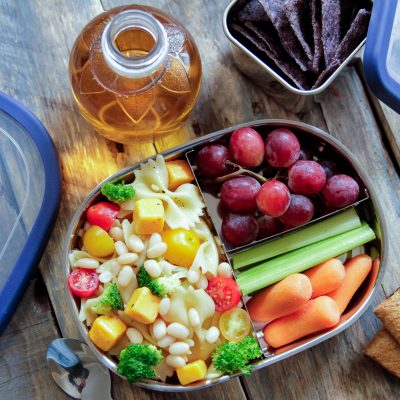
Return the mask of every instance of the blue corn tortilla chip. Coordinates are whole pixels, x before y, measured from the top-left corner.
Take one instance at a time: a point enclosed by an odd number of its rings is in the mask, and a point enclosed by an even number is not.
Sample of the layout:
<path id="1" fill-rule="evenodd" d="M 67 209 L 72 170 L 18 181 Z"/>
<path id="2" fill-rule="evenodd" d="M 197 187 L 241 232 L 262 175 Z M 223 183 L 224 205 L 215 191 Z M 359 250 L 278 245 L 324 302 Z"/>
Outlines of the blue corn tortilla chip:
<path id="1" fill-rule="evenodd" d="M 313 55 L 313 70 L 320 72 L 324 70 L 326 65 L 325 63 L 323 47 L 322 38 L 322 27 L 321 4 L 321 0 L 311 0 L 310 9 L 311 7 L 311 20 L 313 31 L 314 57 Z"/>
<path id="2" fill-rule="evenodd" d="M 334 59 L 331 63 L 321 74 L 312 88 L 314 89 L 322 85 L 332 74 L 349 56 L 357 47 L 366 36 L 370 19 L 371 13 L 364 9 L 358 10 L 358 12 L 348 31 L 335 52 Z"/>
<path id="3" fill-rule="evenodd" d="M 304 52 L 308 59 L 312 62 L 313 60 L 313 53 L 311 47 L 309 43 L 312 43 L 312 30 L 310 10 L 310 4 L 309 0 L 286 0 L 284 5 L 286 16 L 292 29 L 300 44 Z"/>
<path id="4" fill-rule="evenodd" d="M 334 59 L 335 52 L 339 45 L 341 40 L 340 30 L 341 12 L 341 4 L 340 0 L 321 0 L 322 28 L 322 40 L 325 60 L 325 64 L 329 66 Z"/>
<path id="5" fill-rule="evenodd" d="M 230 26 L 237 34 L 259 52 L 268 64 L 273 68 L 273 64 L 280 69 L 276 72 L 281 72 L 287 76 L 298 88 L 305 90 L 309 88 L 310 86 L 304 73 L 288 54 L 285 54 L 285 50 L 282 48 L 283 51 L 278 58 L 275 52 L 271 50 L 271 48 L 269 44 L 260 38 L 247 28 L 238 24 L 233 22 Z"/>
<path id="6" fill-rule="evenodd" d="M 282 44 L 291 57 L 293 58 L 303 71 L 307 71 L 311 69 L 312 65 L 305 54 L 298 40 L 291 27 L 285 12 L 284 6 L 285 0 L 259 0 L 263 6 L 277 32 Z"/>
<path id="7" fill-rule="evenodd" d="M 243 8 L 238 11 L 237 16 L 238 21 L 252 21 L 250 22 L 263 21 L 268 20 L 269 18 L 259 0 L 251 0 L 244 4 Z"/>

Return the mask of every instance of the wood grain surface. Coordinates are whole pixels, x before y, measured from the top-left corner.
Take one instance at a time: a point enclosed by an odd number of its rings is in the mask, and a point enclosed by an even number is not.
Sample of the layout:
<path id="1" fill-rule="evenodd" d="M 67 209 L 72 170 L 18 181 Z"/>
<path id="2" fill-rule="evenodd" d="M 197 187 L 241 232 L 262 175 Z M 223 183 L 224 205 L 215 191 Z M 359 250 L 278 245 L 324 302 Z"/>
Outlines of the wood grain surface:
<path id="1" fill-rule="evenodd" d="M 63 179 L 63 190 L 60 214 L 40 267 L 61 333 L 64 337 L 80 337 L 69 315 L 66 299 L 62 254 L 66 231 L 71 217 L 87 193 L 99 182 L 122 167 L 197 136 L 250 120 L 265 118 L 285 118 L 304 121 L 328 131 L 351 149 L 365 168 L 375 185 L 385 209 L 391 232 L 387 272 L 374 305 L 400 285 L 400 271 L 396 268 L 400 253 L 397 244 L 400 240 L 398 196 L 400 189 L 400 181 L 383 141 L 382 134 L 357 71 L 354 67 L 348 68 L 308 112 L 295 114 L 284 109 L 234 67 L 229 44 L 222 31 L 222 16 L 229 0 L 165 0 L 140 2 L 164 9 L 182 21 L 196 39 L 203 62 L 203 83 L 197 105 L 188 120 L 178 132 L 154 143 L 120 146 L 103 139 L 92 130 L 78 113 L 73 103 L 68 80 L 68 57 L 75 38 L 89 20 L 102 11 L 128 2 L 109 0 L 28 0 L 0 0 L 0 89 L 20 100 L 38 116 L 49 130 L 59 152 Z M 361 319 L 344 333 L 315 348 L 258 372 L 249 378 L 241 378 L 207 390 L 182 394 L 164 394 L 142 390 L 113 375 L 113 399 L 258 399 L 395 399 L 400 397 L 400 382 L 361 354 L 361 350 L 378 328 L 379 323 L 373 315 L 371 306 Z M 17 329 L 0 338 L 1 357 L 0 364 L 0 398 L 19 399 L 25 392 L 25 398 L 50 399 L 64 398 L 43 365 L 45 346 L 58 334 L 51 310 L 43 310 L 42 321 L 26 319 L 26 329 Z M 19 316 L 31 313 L 40 302 L 27 291 L 27 300 L 19 308 Z M 32 354 L 26 350 L 31 343 L 35 346 Z M 389 128 L 394 131 L 399 125 L 397 121 Z"/>

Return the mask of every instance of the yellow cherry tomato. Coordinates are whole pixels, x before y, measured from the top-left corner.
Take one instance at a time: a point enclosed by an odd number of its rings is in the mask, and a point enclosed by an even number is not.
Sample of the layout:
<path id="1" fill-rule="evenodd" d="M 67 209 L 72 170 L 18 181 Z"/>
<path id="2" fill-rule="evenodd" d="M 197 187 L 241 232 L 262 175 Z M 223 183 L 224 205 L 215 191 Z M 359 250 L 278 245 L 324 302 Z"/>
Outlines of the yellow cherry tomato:
<path id="1" fill-rule="evenodd" d="M 241 308 L 235 307 L 223 313 L 219 321 L 219 326 L 221 334 L 229 341 L 236 342 L 240 342 L 248 334 L 251 327 L 251 323 L 250 318 L 247 312 Z"/>
<path id="2" fill-rule="evenodd" d="M 187 268 L 190 268 L 200 246 L 200 242 L 196 234 L 191 230 L 187 230 L 180 228 L 177 229 L 167 230 L 162 233 L 163 240 L 167 245 L 167 250 L 164 256 L 166 260 L 173 264 Z"/>
<path id="3" fill-rule="evenodd" d="M 105 257 L 111 255 L 114 251 L 115 245 L 113 239 L 109 236 L 107 232 L 101 228 L 97 226 L 91 226 L 85 233 L 83 237 L 83 244 L 86 251 L 92 255 L 98 257 Z"/>

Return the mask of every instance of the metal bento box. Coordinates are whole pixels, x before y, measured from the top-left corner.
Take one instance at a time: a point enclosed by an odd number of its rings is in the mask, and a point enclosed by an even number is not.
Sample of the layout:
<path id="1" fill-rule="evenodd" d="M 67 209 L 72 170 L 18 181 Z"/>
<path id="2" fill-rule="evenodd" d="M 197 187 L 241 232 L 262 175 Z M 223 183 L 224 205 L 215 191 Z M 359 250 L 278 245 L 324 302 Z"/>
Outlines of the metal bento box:
<path id="1" fill-rule="evenodd" d="M 239 125 L 210 134 L 162 153 L 166 160 L 170 160 L 180 157 L 186 158 L 191 166 L 192 153 L 208 144 L 225 142 L 236 129 L 243 127 L 252 127 L 262 134 L 277 128 L 287 128 L 291 130 L 304 140 L 310 140 L 323 146 L 328 147 L 354 170 L 363 189 L 359 200 L 355 205 L 359 214 L 374 230 L 377 237 L 374 241 L 341 256 L 342 262 L 352 254 L 377 252 L 380 257 L 381 263 L 374 266 L 362 286 L 358 290 L 337 325 L 330 329 L 309 336 L 277 349 L 272 349 L 262 340 L 262 331 L 259 323 L 252 323 L 253 335 L 257 338 L 263 353 L 262 357 L 254 362 L 253 367 L 257 370 L 275 363 L 318 344 L 338 334 L 355 322 L 366 310 L 382 279 L 387 261 L 387 228 L 379 198 L 376 194 L 372 185 L 352 153 L 348 150 L 336 139 L 319 129 L 307 124 L 285 120 L 260 120 L 249 123 Z M 65 277 L 67 278 L 70 272 L 69 252 L 74 249 L 79 238 L 79 231 L 83 225 L 86 211 L 90 205 L 98 199 L 101 195 L 100 191 L 101 185 L 107 182 L 123 179 L 127 182 L 134 181 L 133 171 L 141 166 L 137 163 L 113 175 L 96 187 L 86 198 L 75 214 L 69 227 L 64 249 Z M 70 311 L 83 337 L 100 362 L 117 375 L 117 359 L 107 355 L 96 347 L 88 337 L 88 329 L 84 323 L 79 320 L 79 299 L 73 297 L 65 284 L 66 289 L 65 293 L 69 306 Z M 238 374 L 232 375 L 223 375 L 214 379 L 204 380 L 185 386 L 179 384 L 175 382 L 167 383 L 149 379 L 136 382 L 139 386 L 159 391 L 174 392 L 189 391 L 208 387 L 215 384 L 225 382 Z M 216 235 L 220 235 L 220 229 L 217 222 L 218 216 L 209 193 L 201 192 L 206 205 L 207 220 Z M 256 246 L 257 242 L 238 249 L 230 248 L 224 244 L 224 240 L 220 237 L 221 253 L 228 261 L 239 251 Z M 242 298 L 245 308 L 247 299 L 244 295 Z M 278 235 L 284 237 L 288 232 L 284 232 Z M 265 242 L 270 239 L 266 239 L 259 242 Z"/>

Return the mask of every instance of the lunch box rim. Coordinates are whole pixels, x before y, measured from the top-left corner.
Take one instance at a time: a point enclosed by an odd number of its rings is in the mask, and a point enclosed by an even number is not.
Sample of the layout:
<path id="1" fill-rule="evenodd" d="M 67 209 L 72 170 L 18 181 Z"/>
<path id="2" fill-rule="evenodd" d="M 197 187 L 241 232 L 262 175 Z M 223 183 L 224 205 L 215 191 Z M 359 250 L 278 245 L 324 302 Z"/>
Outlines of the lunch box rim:
<path id="1" fill-rule="evenodd" d="M 366 44 L 366 36 L 351 54 L 345 59 L 328 79 L 320 86 L 314 89 L 306 90 L 298 88 L 291 84 L 259 58 L 238 40 L 230 32 L 228 25 L 228 19 L 229 13 L 239 0 L 233 0 L 227 7 L 224 13 L 222 22 L 224 33 L 230 42 L 241 50 L 261 67 L 276 80 L 287 89 L 293 93 L 306 96 L 315 95 L 320 93 L 327 89 L 345 67 L 353 58 L 361 48 Z"/>
<path id="2" fill-rule="evenodd" d="M 381 262 L 376 282 L 364 302 L 352 316 L 338 327 L 328 332 L 319 335 L 295 347 L 280 354 L 268 356 L 253 364 L 253 371 L 266 367 L 312 347 L 335 336 L 346 329 L 361 317 L 371 303 L 373 297 L 383 278 L 386 267 L 386 242 L 388 235 L 387 226 L 381 205 L 370 180 L 363 171 L 361 166 L 354 156 L 340 141 L 319 128 L 300 122 L 282 119 L 264 119 L 248 122 L 229 127 L 200 137 L 158 154 L 166 157 L 176 154 L 181 154 L 192 149 L 194 146 L 211 141 L 215 141 L 228 133 L 240 128 L 251 126 L 255 128 L 260 127 L 269 127 L 283 126 L 294 129 L 299 129 L 316 136 L 325 141 L 344 154 L 363 181 L 368 189 L 380 230 L 381 253 L 380 254 Z M 74 215 L 68 228 L 66 239 L 64 243 L 63 258 L 66 268 L 64 277 L 66 282 L 70 269 L 69 261 L 70 245 L 75 235 L 74 233 L 86 209 L 98 195 L 101 187 L 105 182 L 117 180 L 137 169 L 143 163 L 158 156 L 154 155 L 117 172 L 100 183 L 87 195 Z M 114 373 L 125 379 L 127 379 L 117 372 L 117 365 L 94 345 L 88 337 L 88 329 L 84 323 L 79 320 L 79 310 L 75 301 L 68 288 L 66 283 L 64 288 L 69 308 L 84 340 L 99 360 L 104 365 Z M 187 386 L 157 382 L 150 380 L 144 380 L 134 384 L 147 389 L 165 392 L 184 392 L 208 388 L 213 385 L 225 382 L 235 377 L 242 376 L 242 372 L 231 375 L 226 375 L 206 381 L 202 384 Z"/>

